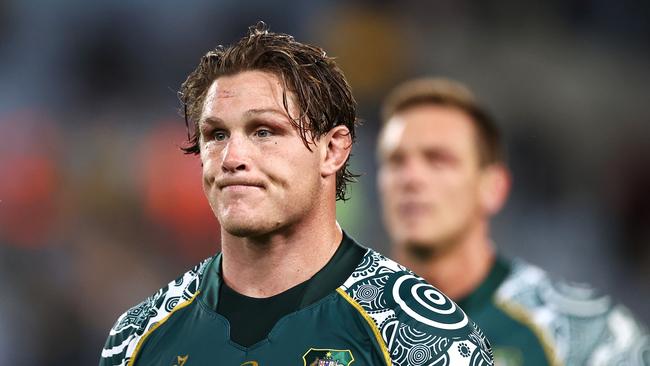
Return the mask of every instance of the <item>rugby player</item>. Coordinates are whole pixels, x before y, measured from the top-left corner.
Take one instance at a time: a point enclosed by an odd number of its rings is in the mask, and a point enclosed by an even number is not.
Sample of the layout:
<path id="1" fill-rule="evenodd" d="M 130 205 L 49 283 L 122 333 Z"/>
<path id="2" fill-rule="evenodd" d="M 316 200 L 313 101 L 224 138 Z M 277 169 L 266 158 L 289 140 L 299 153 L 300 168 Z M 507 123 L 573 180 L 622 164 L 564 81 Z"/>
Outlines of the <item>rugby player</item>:
<path id="1" fill-rule="evenodd" d="M 267 366 L 294 365 L 492 365 L 490 345 L 475 324 L 450 299 L 399 264 L 360 245 L 342 231 L 335 219 L 335 200 L 345 198 L 346 186 L 353 178 L 348 168 L 348 159 L 355 136 L 356 105 L 342 71 L 322 49 L 295 41 L 291 36 L 269 32 L 263 24 L 257 24 L 237 43 L 208 52 L 182 85 L 180 94 L 189 128 L 186 152 L 200 155 L 203 169 L 202 182 L 205 194 L 221 226 L 222 252 L 204 261 L 118 318 L 102 351 L 100 365 L 244 365 Z"/>
<path id="2" fill-rule="evenodd" d="M 546 272 L 520 259 L 509 259 L 497 254 L 490 238 L 489 218 L 500 210 L 506 199 L 510 186 L 510 175 L 504 159 L 500 133 L 494 121 L 465 86 L 452 80 L 423 78 L 405 82 L 390 93 L 383 104 L 383 123 L 378 145 L 379 172 L 378 184 L 383 206 L 383 216 L 396 259 L 450 296 L 474 319 L 479 323 L 492 343 L 496 365 L 648 365 L 650 361 L 650 346 L 647 330 L 633 319 L 625 308 L 587 286 L 569 284 L 551 280 Z"/>

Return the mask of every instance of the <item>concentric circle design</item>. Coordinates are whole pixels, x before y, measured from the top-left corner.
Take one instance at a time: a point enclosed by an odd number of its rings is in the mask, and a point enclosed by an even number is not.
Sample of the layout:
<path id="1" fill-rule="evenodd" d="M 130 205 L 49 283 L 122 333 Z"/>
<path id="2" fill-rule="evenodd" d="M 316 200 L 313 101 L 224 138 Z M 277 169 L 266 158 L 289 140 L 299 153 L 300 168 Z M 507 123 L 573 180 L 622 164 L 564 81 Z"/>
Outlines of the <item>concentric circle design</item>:
<path id="1" fill-rule="evenodd" d="M 180 300 L 180 296 L 175 296 L 177 297 L 172 297 L 168 299 L 167 300 L 165 304 L 165 311 L 170 312 L 175 308 L 178 304 Z"/>
<path id="2" fill-rule="evenodd" d="M 375 299 L 376 299 L 379 294 L 379 289 L 375 286 L 368 284 L 362 284 L 356 291 L 356 298 L 361 301 L 365 301 L 369 302 L 374 300 Z"/>
<path id="3" fill-rule="evenodd" d="M 408 365 L 412 365 L 416 366 L 421 365 L 426 363 L 426 362 L 431 360 L 431 351 L 428 346 L 422 345 L 414 345 L 408 352 L 407 357 L 408 361 Z"/>
<path id="4" fill-rule="evenodd" d="M 448 330 L 458 330 L 468 325 L 468 319 L 465 313 L 460 309 L 449 299 L 437 289 L 411 274 L 404 274 L 398 278 L 393 284 L 391 294 L 394 300 L 407 315 L 420 322 L 428 325 L 432 327 Z"/>

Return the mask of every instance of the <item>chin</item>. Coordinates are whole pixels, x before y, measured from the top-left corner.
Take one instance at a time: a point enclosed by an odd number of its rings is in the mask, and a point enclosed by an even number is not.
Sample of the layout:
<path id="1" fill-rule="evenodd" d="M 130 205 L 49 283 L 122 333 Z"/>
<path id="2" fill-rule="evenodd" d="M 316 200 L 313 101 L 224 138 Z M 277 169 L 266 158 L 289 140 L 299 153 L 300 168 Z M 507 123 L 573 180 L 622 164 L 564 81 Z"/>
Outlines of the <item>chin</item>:
<path id="1" fill-rule="evenodd" d="M 421 248 L 428 248 L 432 250 L 435 250 L 443 245 L 444 240 L 442 239 L 441 235 L 436 235 L 426 230 L 419 231 L 417 230 L 409 230 L 411 231 L 404 232 L 401 241 L 409 246 Z"/>
<path id="2" fill-rule="evenodd" d="M 435 233 L 423 233 L 420 235 L 406 235 L 404 242 L 407 250 L 417 253 L 425 253 L 424 258 L 432 258 L 447 253 L 451 250 L 456 247 L 459 242 L 457 236 L 451 235 L 443 235 L 440 233 L 433 234 Z"/>
<path id="3" fill-rule="evenodd" d="M 432 235 L 431 231 L 424 227 L 420 225 L 420 227 L 415 226 L 411 225 L 402 225 L 399 231 L 400 242 L 409 243 L 413 243 L 413 245 L 422 246 L 435 246 L 436 239 L 436 235 Z"/>
<path id="4" fill-rule="evenodd" d="M 247 217 L 241 217 L 219 220 L 222 230 L 233 236 L 242 238 L 247 237 L 258 237 L 267 235 L 278 229 L 278 224 L 274 225 L 270 222 L 260 222 L 249 216 Z"/>
<path id="5" fill-rule="evenodd" d="M 223 225 L 222 223 L 221 228 L 229 234 L 236 237 L 247 237 L 254 236 L 258 231 L 249 226 L 239 225 Z"/>
<path id="6" fill-rule="evenodd" d="M 257 225 L 249 220 L 248 221 L 230 220 L 224 220 L 221 224 L 221 228 L 229 234 L 233 236 L 240 237 L 247 237 L 263 235 L 265 234 L 265 230 L 259 225 Z"/>
<path id="7" fill-rule="evenodd" d="M 429 239 L 411 236 L 404 238 L 403 243 L 407 249 L 412 248 L 422 250 L 433 250 L 437 247 L 436 243 Z"/>

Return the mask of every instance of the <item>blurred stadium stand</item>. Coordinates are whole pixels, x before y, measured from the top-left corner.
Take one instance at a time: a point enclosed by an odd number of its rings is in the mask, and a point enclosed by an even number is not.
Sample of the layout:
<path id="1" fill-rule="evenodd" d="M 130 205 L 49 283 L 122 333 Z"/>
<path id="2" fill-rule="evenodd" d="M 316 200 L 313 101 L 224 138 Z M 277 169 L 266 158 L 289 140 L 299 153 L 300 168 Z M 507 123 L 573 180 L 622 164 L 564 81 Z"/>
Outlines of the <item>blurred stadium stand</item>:
<path id="1" fill-rule="evenodd" d="M 453 77 L 470 85 L 498 118 L 506 134 L 515 189 L 505 211 L 495 220 L 495 241 L 502 252 L 522 256 L 566 279 L 591 283 L 629 306 L 645 322 L 650 323 L 650 144 L 650 112 L 648 108 L 650 77 L 650 3 L 642 1 L 466 1 L 218 1 L 152 2 L 147 1 L 0 1 L 0 292 L 0 365 L 95 365 L 108 330 L 117 316 L 190 266 L 219 250 L 218 225 L 200 191 L 200 162 L 177 149 L 186 137 L 175 92 L 203 53 L 220 43 L 232 42 L 257 20 L 265 20 L 273 31 L 292 33 L 299 40 L 317 43 L 337 57 L 350 80 L 363 118 L 352 166 L 362 174 L 349 202 L 339 204 L 342 226 L 362 242 L 387 253 L 387 237 L 381 229 L 375 184 L 374 143 L 378 129 L 378 104 L 384 92 L 403 78 L 427 74 Z"/>

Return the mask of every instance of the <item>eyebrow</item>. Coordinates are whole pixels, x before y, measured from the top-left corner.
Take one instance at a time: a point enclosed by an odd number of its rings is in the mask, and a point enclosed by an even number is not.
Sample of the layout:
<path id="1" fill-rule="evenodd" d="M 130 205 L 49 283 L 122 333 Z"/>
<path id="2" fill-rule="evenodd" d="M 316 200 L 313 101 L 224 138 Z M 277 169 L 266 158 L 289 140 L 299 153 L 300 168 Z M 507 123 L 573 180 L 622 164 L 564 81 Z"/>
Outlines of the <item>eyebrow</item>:
<path id="1" fill-rule="evenodd" d="M 200 120 L 198 124 L 199 126 L 208 125 L 218 124 L 223 123 L 223 120 L 222 119 L 218 117 L 209 116 Z"/>
<path id="2" fill-rule="evenodd" d="M 244 115 L 248 117 L 249 117 L 261 114 L 269 113 L 279 115 L 283 117 L 288 117 L 286 112 L 284 110 L 280 110 L 273 108 L 261 108 L 259 109 L 251 109 L 245 112 Z"/>
<path id="3" fill-rule="evenodd" d="M 273 114 L 280 116 L 284 118 L 288 118 L 286 112 L 273 108 L 257 108 L 248 110 L 244 113 L 244 117 L 251 118 L 259 115 L 268 113 Z M 204 118 L 199 121 L 199 125 L 210 124 L 216 124 L 223 123 L 223 120 L 221 118 L 214 116 L 209 116 Z"/>

